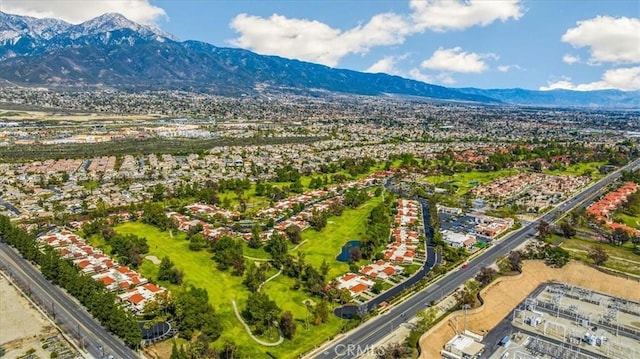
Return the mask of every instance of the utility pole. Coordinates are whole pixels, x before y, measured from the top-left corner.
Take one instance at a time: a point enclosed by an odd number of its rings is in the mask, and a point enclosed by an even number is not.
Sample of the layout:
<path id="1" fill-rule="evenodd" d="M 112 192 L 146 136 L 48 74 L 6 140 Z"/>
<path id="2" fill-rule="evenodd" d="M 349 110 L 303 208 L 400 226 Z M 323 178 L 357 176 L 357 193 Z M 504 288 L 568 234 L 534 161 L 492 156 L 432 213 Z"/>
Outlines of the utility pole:
<path id="1" fill-rule="evenodd" d="M 466 332 L 466 328 L 467 314 L 467 310 L 469 307 L 468 303 L 463 305 L 464 313 L 464 320 L 463 329 L 463 333 Z"/>

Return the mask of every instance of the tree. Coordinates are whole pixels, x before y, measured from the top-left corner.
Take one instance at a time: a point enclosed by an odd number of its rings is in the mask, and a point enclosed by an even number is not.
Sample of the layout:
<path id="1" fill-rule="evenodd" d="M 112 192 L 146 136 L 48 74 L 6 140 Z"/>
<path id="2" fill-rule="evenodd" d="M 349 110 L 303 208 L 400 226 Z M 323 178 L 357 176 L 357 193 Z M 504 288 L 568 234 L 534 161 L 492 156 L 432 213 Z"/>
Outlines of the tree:
<path id="1" fill-rule="evenodd" d="M 175 342 L 174 344 L 173 342 L 172 349 L 170 359 L 188 359 L 188 356 L 182 345 L 178 347 Z"/>
<path id="2" fill-rule="evenodd" d="M 411 348 L 406 347 L 400 343 L 393 343 L 385 346 L 381 348 L 376 348 L 375 353 L 377 359 L 393 359 L 412 358 L 412 352 Z"/>
<path id="3" fill-rule="evenodd" d="M 297 326 L 295 322 L 292 313 L 289 311 L 285 311 L 282 315 L 279 322 L 279 326 L 282 333 L 284 337 L 290 340 L 295 336 Z"/>
<path id="4" fill-rule="evenodd" d="M 325 212 L 317 209 L 312 210 L 312 215 L 309 221 L 311 225 L 315 230 L 320 231 L 327 225 L 327 217 Z"/>
<path id="5" fill-rule="evenodd" d="M 540 238 L 545 238 L 551 234 L 553 233 L 553 229 L 551 225 L 546 221 L 542 219 L 539 223 L 537 228 L 539 235 Z"/>
<path id="6" fill-rule="evenodd" d="M 482 267 L 478 273 L 475 278 L 480 284 L 481 286 L 485 286 L 491 282 L 494 278 L 497 273 L 498 272 L 494 269 L 490 267 Z"/>
<path id="7" fill-rule="evenodd" d="M 268 328 L 274 326 L 280 315 L 281 310 L 274 301 L 270 299 L 268 295 L 260 292 L 253 292 L 248 296 L 246 308 L 242 311 L 242 315 L 249 324 L 255 325 L 257 334 L 261 334 Z"/>
<path id="8" fill-rule="evenodd" d="M 242 243 L 228 236 L 223 236 L 213 245 L 214 253 L 213 259 L 217 262 L 219 270 L 226 270 L 231 267 L 233 267 L 233 275 L 240 276 L 244 273 L 245 268 Z"/>
<path id="9" fill-rule="evenodd" d="M 179 270 L 180 269 L 175 268 L 174 263 L 168 258 L 170 257 L 164 256 L 161 261 L 158 274 L 158 280 L 163 281 L 168 281 L 173 284 L 181 284 L 183 280 L 184 275 L 183 271 Z"/>
<path id="10" fill-rule="evenodd" d="M 190 242 L 189 245 L 189 249 L 193 251 L 198 251 L 205 247 L 206 246 L 206 242 L 204 237 L 202 233 L 196 233 L 189 238 Z"/>
<path id="11" fill-rule="evenodd" d="M 438 312 L 438 307 L 431 307 L 424 310 L 419 311 L 417 314 L 418 319 L 415 325 L 412 329 L 409 335 L 406 340 L 407 345 L 412 348 L 415 348 L 418 344 L 419 338 L 428 330 L 432 327 L 434 323 L 437 318 Z"/>
<path id="12" fill-rule="evenodd" d="M 353 247 L 352 246 L 349 250 L 349 261 L 355 263 L 361 260 L 362 258 L 362 253 L 361 249 L 357 246 Z"/>
<path id="13" fill-rule="evenodd" d="M 617 228 L 608 236 L 607 237 L 608 241 L 614 245 L 619 246 L 627 242 L 631 239 L 631 237 L 627 231 L 622 228 Z"/>
<path id="14" fill-rule="evenodd" d="M 176 297 L 174 300 L 175 306 L 175 315 L 181 335 L 189 340 L 196 332 L 200 331 L 213 340 L 217 339 L 220 335 L 222 331 L 222 327 L 212 305 L 209 302 L 208 294 L 206 290 L 201 288 L 197 288 L 191 285 L 184 290 L 177 292 Z"/>
<path id="15" fill-rule="evenodd" d="M 301 231 L 299 226 L 295 225 L 289 225 L 285 230 L 286 235 L 293 244 L 297 244 L 301 242 Z"/>
<path id="16" fill-rule="evenodd" d="M 508 257 L 508 260 L 510 268 L 513 271 L 521 272 L 522 270 L 522 252 L 518 250 L 510 252 L 510 253 Z"/>
<path id="17" fill-rule="evenodd" d="M 374 294 L 378 294 L 383 291 L 383 286 L 382 282 L 378 281 L 376 281 L 372 287 L 371 290 Z"/>
<path id="18" fill-rule="evenodd" d="M 323 298 L 314 308 L 314 317 L 313 324 L 316 325 L 327 322 L 329 318 L 330 313 L 328 304 L 327 300 Z"/>
<path id="19" fill-rule="evenodd" d="M 256 292 L 260 286 L 266 279 L 265 272 L 267 272 L 260 267 L 256 266 L 252 261 L 247 268 L 245 276 L 243 283 L 251 292 Z"/>
<path id="20" fill-rule="evenodd" d="M 480 287 L 478 282 L 474 280 L 470 280 L 464 283 L 464 289 L 457 291 L 454 295 L 457 301 L 459 306 L 469 305 L 469 306 L 473 307 L 477 301 L 476 297 L 479 291 Z"/>
<path id="21" fill-rule="evenodd" d="M 330 267 L 325 258 L 323 260 L 320 267 L 320 274 L 324 277 L 326 277 L 328 274 L 330 270 Z"/>
<path id="22" fill-rule="evenodd" d="M 133 234 L 129 234 L 125 235 L 117 234 L 108 242 L 111 247 L 111 253 L 116 255 L 122 264 L 131 266 L 137 268 L 142 263 L 143 259 L 142 255 L 148 252 L 149 247 L 145 238 L 139 237 Z"/>
<path id="23" fill-rule="evenodd" d="M 231 341 L 225 341 L 225 342 L 220 352 L 220 359 L 236 359 L 243 358 L 242 353 L 241 355 L 240 351 L 235 343 Z"/>
<path id="24" fill-rule="evenodd" d="M 282 235 L 278 233 L 274 233 L 265 247 L 265 250 L 270 253 L 274 263 L 276 267 L 280 266 L 284 263 L 285 257 L 288 251 L 288 240 Z"/>
<path id="25" fill-rule="evenodd" d="M 163 281 L 169 280 L 171 276 L 171 271 L 174 266 L 174 264 L 167 255 L 161 259 L 161 261 L 158 273 L 158 280 Z"/>
<path id="26" fill-rule="evenodd" d="M 252 234 L 247 243 L 250 248 L 256 249 L 261 247 L 262 245 L 260 230 L 260 226 L 256 225 L 252 227 Z"/>
<path id="27" fill-rule="evenodd" d="M 560 247 L 556 246 L 548 246 L 545 251 L 545 260 L 547 264 L 557 268 L 562 267 L 567 264 L 570 258 L 570 255 L 568 251 Z"/>
<path id="28" fill-rule="evenodd" d="M 593 260 L 595 265 L 600 266 L 606 262 L 609 258 L 608 254 L 607 253 L 602 247 L 597 245 L 593 245 L 589 250 L 589 257 Z"/>
<path id="29" fill-rule="evenodd" d="M 560 225 L 562 233 L 565 238 L 571 238 L 575 236 L 576 234 L 576 230 L 574 226 L 567 222 L 564 222 Z"/>

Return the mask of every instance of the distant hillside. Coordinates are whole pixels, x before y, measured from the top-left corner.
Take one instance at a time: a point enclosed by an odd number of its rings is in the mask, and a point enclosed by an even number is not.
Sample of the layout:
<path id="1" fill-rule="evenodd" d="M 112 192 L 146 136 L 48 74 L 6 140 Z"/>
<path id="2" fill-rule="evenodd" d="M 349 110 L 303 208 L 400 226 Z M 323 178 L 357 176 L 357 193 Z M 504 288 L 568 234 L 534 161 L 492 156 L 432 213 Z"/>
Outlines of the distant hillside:
<path id="1" fill-rule="evenodd" d="M 490 89 L 486 90 L 474 88 L 459 88 L 458 90 L 464 93 L 485 96 L 493 98 L 509 104 L 532 105 L 560 106 L 567 107 L 595 107 L 628 108 L 640 108 L 640 91 L 629 91 L 609 90 L 587 91 L 554 90 L 548 91 L 539 91 L 519 89 Z"/>

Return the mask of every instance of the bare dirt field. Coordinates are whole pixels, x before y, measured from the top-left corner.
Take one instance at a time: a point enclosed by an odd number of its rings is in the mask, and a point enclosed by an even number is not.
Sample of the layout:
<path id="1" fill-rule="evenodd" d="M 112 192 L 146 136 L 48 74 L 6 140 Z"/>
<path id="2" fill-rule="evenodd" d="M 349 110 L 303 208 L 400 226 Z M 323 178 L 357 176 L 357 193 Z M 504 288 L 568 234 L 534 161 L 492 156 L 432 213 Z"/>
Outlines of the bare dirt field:
<path id="1" fill-rule="evenodd" d="M 524 261 L 523 274 L 513 277 L 502 277 L 483 290 L 481 295 L 485 300 L 484 306 L 467 312 L 467 329 L 473 332 L 484 335 L 500 322 L 516 305 L 522 301 L 537 287 L 541 284 L 548 281 L 556 281 L 574 285 L 628 299 L 636 302 L 640 301 L 640 282 L 609 275 L 603 273 L 579 262 L 571 262 L 561 269 L 550 268 L 540 261 Z M 422 336 L 420 342 L 422 353 L 421 358 L 426 359 L 440 358 L 440 351 L 446 342 L 455 335 L 456 319 L 459 324 L 458 328 L 462 328 L 463 318 L 463 312 L 457 312 L 451 314 Z"/>
<path id="2" fill-rule="evenodd" d="M 40 338 L 57 334 L 57 332 L 43 316 L 36 310 L 32 306 L 3 276 L 0 276 L 0 344 L 6 351 L 5 358 L 14 358 L 25 353 L 30 348 L 41 350 L 39 343 Z M 47 357 L 50 353 L 46 353 Z"/>
<path id="3" fill-rule="evenodd" d="M 164 116 L 156 115 L 123 115 L 96 113 L 82 113 L 74 112 L 68 113 L 52 110 L 51 112 L 41 111 L 17 110 L 0 109 L 0 117 L 5 117 L 9 120 L 14 121 L 21 121 L 25 120 L 36 121 L 75 121 L 79 122 L 88 121 L 111 121 L 115 120 L 119 121 L 128 120 L 132 121 L 149 120 L 161 119 Z"/>

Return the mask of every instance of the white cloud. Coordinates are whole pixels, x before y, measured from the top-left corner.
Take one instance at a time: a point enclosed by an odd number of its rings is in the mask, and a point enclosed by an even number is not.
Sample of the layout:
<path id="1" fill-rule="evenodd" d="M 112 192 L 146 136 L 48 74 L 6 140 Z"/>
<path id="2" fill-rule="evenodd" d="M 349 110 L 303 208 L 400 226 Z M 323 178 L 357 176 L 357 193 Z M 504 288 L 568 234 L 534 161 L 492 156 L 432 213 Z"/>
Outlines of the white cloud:
<path id="1" fill-rule="evenodd" d="M 566 63 L 571 65 L 572 64 L 580 62 L 580 58 L 581 57 L 568 54 L 565 54 L 562 59 L 562 61 Z"/>
<path id="2" fill-rule="evenodd" d="M 637 67 L 609 69 L 602 75 L 602 80 L 584 84 L 574 84 L 569 77 L 558 81 L 548 83 L 548 86 L 544 86 L 540 87 L 540 90 L 544 91 L 556 89 L 564 89 L 580 91 L 587 91 L 609 89 L 617 89 L 625 91 L 640 90 L 640 66 L 635 66 Z"/>
<path id="3" fill-rule="evenodd" d="M 454 48 L 446 49 L 440 48 L 434 52 L 432 56 L 421 63 L 421 67 L 433 70 L 463 73 L 481 73 L 487 70 L 490 67 L 482 59 L 491 58 L 497 59 L 498 57 L 494 54 L 481 54 L 464 52 L 459 46 Z"/>
<path id="4" fill-rule="evenodd" d="M 238 37 L 228 42 L 232 45 L 253 50 L 259 53 L 276 55 L 335 66 L 345 56 L 351 54 L 365 54 L 373 47 L 403 44 L 407 37 L 429 29 L 435 31 L 460 30 L 476 25 L 484 26 L 499 20 L 518 19 L 523 15 L 519 0 L 503 0 L 499 1 L 477 0 L 410 0 L 411 13 L 404 16 L 394 13 L 383 13 L 373 16 L 366 24 L 345 30 L 339 29 L 315 20 L 294 18 L 274 14 L 269 17 L 263 17 L 240 13 L 231 20 L 230 27 L 238 33 Z"/>
<path id="5" fill-rule="evenodd" d="M 498 71 L 502 72 L 506 72 L 510 71 L 514 69 L 519 70 L 523 70 L 521 69 L 523 68 L 518 65 L 501 65 L 497 67 Z"/>
<path id="6" fill-rule="evenodd" d="M 624 17 L 616 18 L 608 16 L 598 16 L 592 19 L 577 22 L 577 26 L 566 31 L 561 40 L 570 44 L 577 48 L 588 47 L 591 55 L 589 62 L 596 64 L 607 62 L 614 63 L 636 63 L 640 62 L 640 19 Z"/>
<path id="7" fill-rule="evenodd" d="M 433 76 L 432 75 L 424 74 L 420 69 L 416 68 L 412 68 L 409 72 L 407 77 L 419 81 L 429 83 L 437 83 L 445 85 L 451 85 L 456 83 L 457 81 L 452 77 L 450 73 L 441 73 L 437 75 Z"/>
<path id="8" fill-rule="evenodd" d="M 429 75 L 423 73 L 417 68 L 412 68 L 409 72 L 409 77 L 415 80 L 428 83 L 432 83 L 435 82 L 435 78 Z"/>
<path id="9" fill-rule="evenodd" d="M 367 53 L 372 47 L 400 44 L 404 42 L 405 38 L 410 32 L 410 27 L 403 17 L 392 13 L 384 13 L 373 16 L 365 25 L 355 27 L 346 31 L 341 31 L 319 21 L 304 19 L 295 19 L 276 14 L 266 18 L 244 14 L 239 14 L 231 21 L 230 26 L 241 35 L 237 38 L 231 41 L 233 45 L 254 50 L 260 53 L 278 55 L 335 66 L 341 58 L 351 53 L 362 54 Z"/>
<path id="10" fill-rule="evenodd" d="M 50 0 L 46 1 L 36 0 L 0 0 L 1 8 L 3 12 L 40 18 L 47 17 L 61 19 L 74 24 L 80 23 L 108 12 L 115 12 L 120 13 L 131 20 L 144 24 L 153 25 L 160 19 L 168 17 L 162 8 L 150 4 L 148 0 L 112 0 L 108 1 L 100 0 L 84 0 L 80 1 L 58 0 Z"/>
<path id="11" fill-rule="evenodd" d="M 479 0 L 410 0 L 410 6 L 413 11 L 412 17 L 418 31 L 429 29 L 435 31 L 460 30 L 477 25 L 485 26 L 499 20 L 504 22 L 511 18 L 518 20 L 523 15 L 523 11 L 519 0 L 503 0 L 499 1 Z"/>
<path id="12" fill-rule="evenodd" d="M 388 74 L 397 72 L 395 70 L 396 57 L 392 56 L 386 56 L 376 62 L 364 71 L 371 73 L 386 73 Z"/>
<path id="13" fill-rule="evenodd" d="M 407 53 L 397 56 L 386 56 L 377 61 L 364 71 L 371 73 L 383 73 L 395 75 L 404 76 L 404 72 L 397 68 L 396 66 L 398 62 L 406 59 L 411 53 Z"/>
<path id="14" fill-rule="evenodd" d="M 440 83 L 447 85 L 452 85 L 456 83 L 456 81 L 451 75 L 446 73 L 442 73 L 437 76 L 437 80 L 438 79 Z"/>

